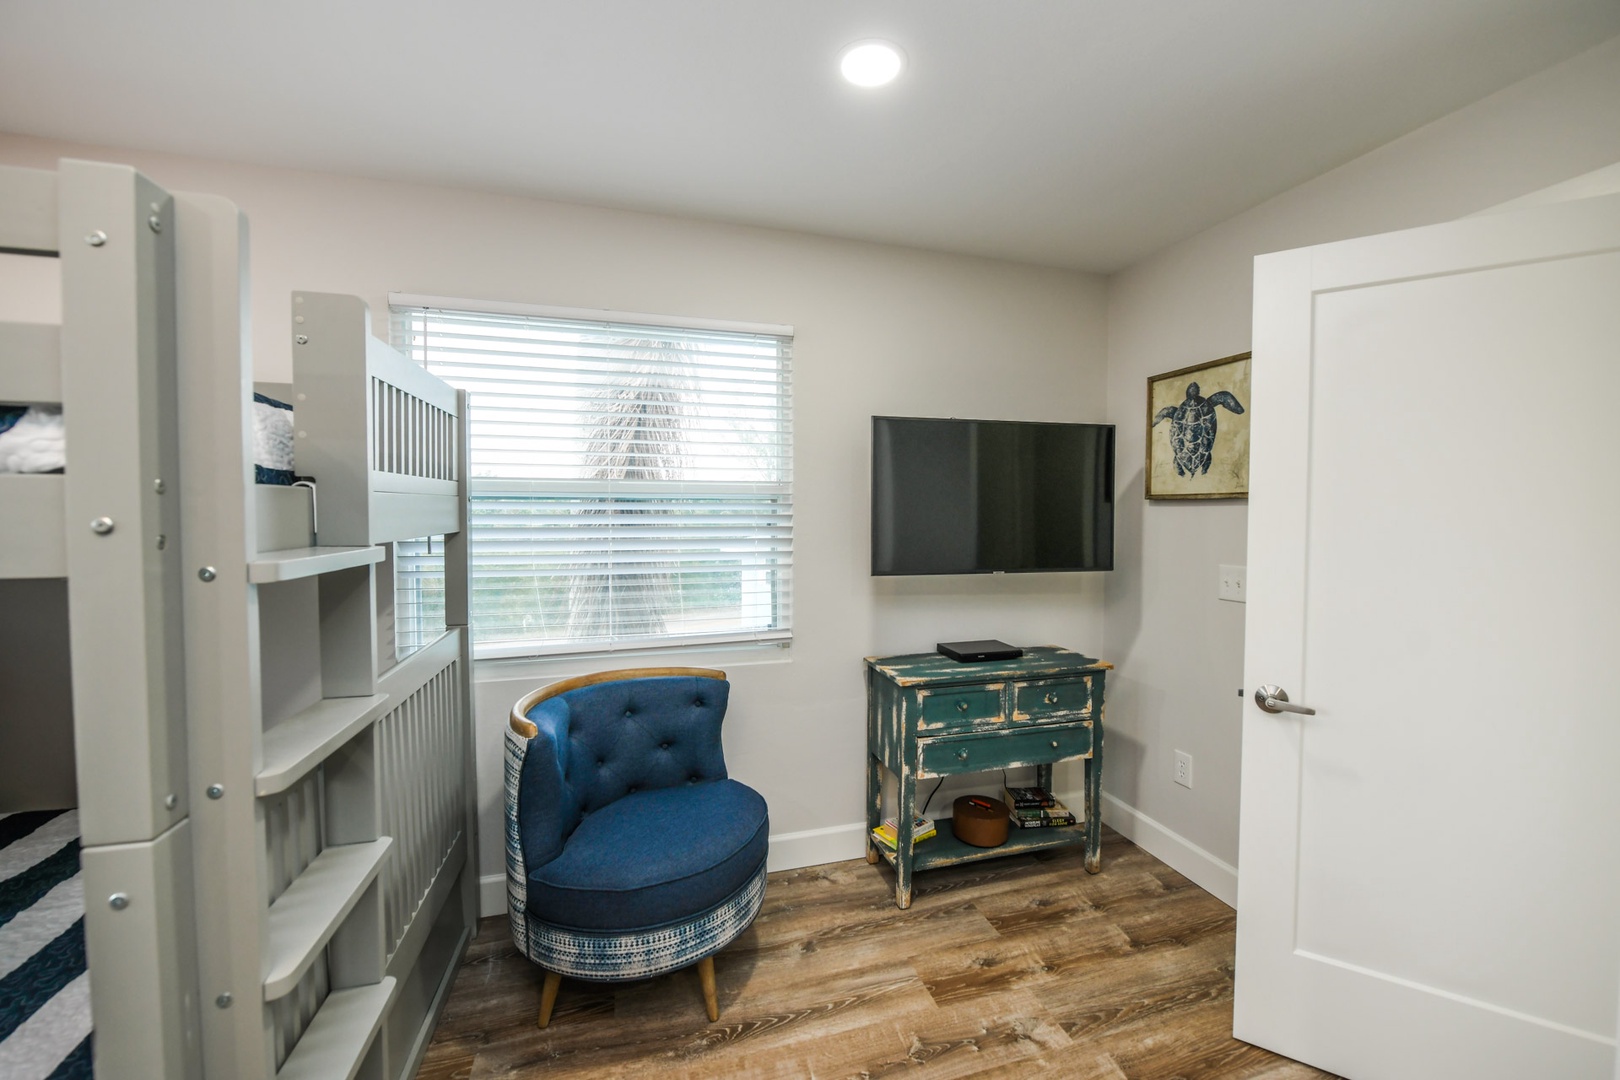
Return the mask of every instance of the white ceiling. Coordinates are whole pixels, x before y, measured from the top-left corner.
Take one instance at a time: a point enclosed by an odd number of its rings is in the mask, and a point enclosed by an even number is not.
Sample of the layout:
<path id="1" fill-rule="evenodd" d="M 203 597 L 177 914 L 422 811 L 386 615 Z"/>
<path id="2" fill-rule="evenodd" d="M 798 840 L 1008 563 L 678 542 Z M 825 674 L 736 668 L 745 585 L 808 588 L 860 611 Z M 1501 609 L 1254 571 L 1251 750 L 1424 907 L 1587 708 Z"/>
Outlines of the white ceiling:
<path id="1" fill-rule="evenodd" d="M 0 0 L 0 130 L 241 161 L 475 188 L 753 224 L 1109 272 L 1620 32 L 1616 0 L 812 0 L 279 0 Z M 885 90 L 856 90 L 836 74 L 839 49 L 863 37 L 888 37 L 908 52 L 909 69 Z"/>

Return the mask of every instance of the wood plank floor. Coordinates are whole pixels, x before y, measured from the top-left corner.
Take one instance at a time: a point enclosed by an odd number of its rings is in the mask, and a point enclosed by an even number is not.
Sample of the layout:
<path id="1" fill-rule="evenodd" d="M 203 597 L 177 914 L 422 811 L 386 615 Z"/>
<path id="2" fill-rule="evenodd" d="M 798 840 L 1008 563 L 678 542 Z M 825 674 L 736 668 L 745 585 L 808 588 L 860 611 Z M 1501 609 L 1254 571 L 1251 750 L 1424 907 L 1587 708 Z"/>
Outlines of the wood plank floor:
<path id="1" fill-rule="evenodd" d="M 905 912 L 893 907 L 892 872 L 860 860 L 771 874 L 762 911 L 751 929 L 715 959 L 721 1020 L 707 1023 L 695 969 L 614 987 L 564 980 L 550 1028 L 536 1029 L 538 971 L 513 950 L 505 916 L 482 920 L 419 1074 L 419 1080 L 556 1077 L 1044 1077 L 1084 1080 L 1243 1078 L 1282 1080 L 1330 1075 L 1231 1039 L 1235 917 L 1231 909 L 1131 843 L 1106 829 L 1103 872 L 1087 876 L 1078 849 L 1004 858 L 917 874 L 914 904 Z"/>

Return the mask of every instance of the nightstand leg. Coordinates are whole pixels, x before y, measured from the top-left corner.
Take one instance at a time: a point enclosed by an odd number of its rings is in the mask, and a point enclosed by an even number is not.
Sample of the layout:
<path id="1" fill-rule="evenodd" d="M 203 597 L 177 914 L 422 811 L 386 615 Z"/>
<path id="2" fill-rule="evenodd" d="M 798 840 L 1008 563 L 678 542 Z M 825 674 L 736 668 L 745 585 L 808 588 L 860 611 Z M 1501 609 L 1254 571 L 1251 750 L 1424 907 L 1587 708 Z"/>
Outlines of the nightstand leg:
<path id="1" fill-rule="evenodd" d="M 865 851 L 866 861 L 870 864 L 876 864 L 881 860 L 870 832 L 881 823 L 882 765 L 876 757 L 869 753 L 867 761 L 867 801 Z"/>
<path id="2" fill-rule="evenodd" d="M 913 839 L 914 831 L 912 824 L 916 816 L 916 779 L 911 766 L 902 764 L 897 786 L 898 790 L 896 823 L 898 836 L 895 865 L 896 873 L 896 903 L 899 908 L 908 908 L 911 902 L 914 849 Z"/>
<path id="3" fill-rule="evenodd" d="M 1094 740 L 1091 756 L 1085 760 L 1084 774 L 1085 794 L 1085 851 L 1084 866 L 1088 873 L 1098 873 L 1101 867 L 1101 821 L 1100 807 L 1103 743 L 1103 734 L 1101 726 L 1097 725 L 1094 730 Z"/>

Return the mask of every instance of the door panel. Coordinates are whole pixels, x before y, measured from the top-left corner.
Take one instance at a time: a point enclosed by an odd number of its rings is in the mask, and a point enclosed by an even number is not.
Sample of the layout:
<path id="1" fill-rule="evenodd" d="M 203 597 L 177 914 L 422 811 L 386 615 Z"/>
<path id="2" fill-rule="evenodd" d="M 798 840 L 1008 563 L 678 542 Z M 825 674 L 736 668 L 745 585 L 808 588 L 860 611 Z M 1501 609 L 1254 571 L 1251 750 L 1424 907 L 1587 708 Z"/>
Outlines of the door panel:
<path id="1" fill-rule="evenodd" d="M 1620 951 L 1620 848 L 1609 837 L 1620 816 L 1620 785 L 1604 779 L 1620 756 L 1620 713 L 1607 673 L 1618 644 L 1620 445 L 1608 404 L 1620 375 L 1620 202 L 1607 198 L 1264 257 L 1257 261 L 1253 451 L 1246 686 L 1277 682 L 1316 716 L 1274 716 L 1245 705 L 1236 1034 L 1331 1070 L 1362 1076 L 1609 1076 L 1612 1069 Z"/>

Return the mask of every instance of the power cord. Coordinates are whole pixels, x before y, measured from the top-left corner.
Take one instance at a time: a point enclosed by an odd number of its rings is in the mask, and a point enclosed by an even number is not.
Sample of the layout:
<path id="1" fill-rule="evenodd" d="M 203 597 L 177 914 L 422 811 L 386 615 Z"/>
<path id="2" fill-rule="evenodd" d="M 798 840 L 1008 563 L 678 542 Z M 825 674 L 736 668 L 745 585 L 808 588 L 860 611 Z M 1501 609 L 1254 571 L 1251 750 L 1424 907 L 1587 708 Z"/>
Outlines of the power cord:
<path id="1" fill-rule="evenodd" d="M 934 787 L 930 792 L 921 810 L 918 814 L 919 817 L 925 817 L 929 806 L 933 797 L 937 792 L 944 781 L 945 777 L 941 776 Z"/>

